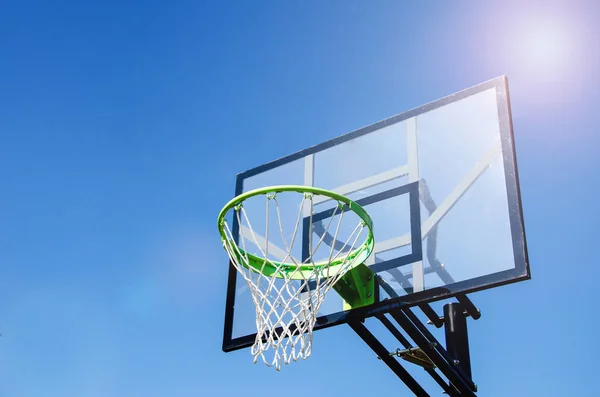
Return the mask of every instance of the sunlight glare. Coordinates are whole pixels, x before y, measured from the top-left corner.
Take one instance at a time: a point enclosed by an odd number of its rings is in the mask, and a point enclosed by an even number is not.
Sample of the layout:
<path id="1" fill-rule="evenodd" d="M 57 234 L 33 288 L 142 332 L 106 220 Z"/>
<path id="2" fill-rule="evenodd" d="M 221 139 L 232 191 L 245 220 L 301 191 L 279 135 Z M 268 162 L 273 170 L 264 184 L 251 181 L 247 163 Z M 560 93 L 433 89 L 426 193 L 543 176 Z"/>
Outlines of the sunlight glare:
<path id="1" fill-rule="evenodd" d="M 529 22 L 521 35 L 521 49 L 523 58 L 530 72 L 538 74 L 538 77 L 556 77 L 567 69 L 572 55 L 574 43 L 570 38 L 569 31 L 564 23 L 560 23 L 555 20 L 541 20 Z"/>

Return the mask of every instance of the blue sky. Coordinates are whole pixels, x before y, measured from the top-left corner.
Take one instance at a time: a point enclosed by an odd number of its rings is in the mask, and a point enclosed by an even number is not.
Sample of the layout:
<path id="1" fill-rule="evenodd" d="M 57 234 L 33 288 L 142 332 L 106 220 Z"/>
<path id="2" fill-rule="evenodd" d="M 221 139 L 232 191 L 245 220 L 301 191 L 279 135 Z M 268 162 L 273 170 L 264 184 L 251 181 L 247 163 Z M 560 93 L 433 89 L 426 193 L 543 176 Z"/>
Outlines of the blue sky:
<path id="1" fill-rule="evenodd" d="M 509 76 L 524 210 L 533 280 L 473 295 L 483 318 L 469 324 L 473 373 L 483 395 L 591 395 L 596 388 L 593 359 L 600 353 L 595 330 L 598 279 L 596 242 L 599 147 L 598 19 L 600 8 L 597 2 L 398 2 L 384 1 L 274 2 L 143 2 L 4 1 L 0 17 L 0 397 L 264 395 L 275 390 L 294 396 L 316 391 L 329 396 L 411 394 L 347 326 L 318 332 L 312 357 L 279 372 L 252 363 L 248 350 L 225 354 L 221 350 L 227 260 L 217 235 L 216 216 L 223 204 L 232 197 L 234 174 L 497 76 Z"/>

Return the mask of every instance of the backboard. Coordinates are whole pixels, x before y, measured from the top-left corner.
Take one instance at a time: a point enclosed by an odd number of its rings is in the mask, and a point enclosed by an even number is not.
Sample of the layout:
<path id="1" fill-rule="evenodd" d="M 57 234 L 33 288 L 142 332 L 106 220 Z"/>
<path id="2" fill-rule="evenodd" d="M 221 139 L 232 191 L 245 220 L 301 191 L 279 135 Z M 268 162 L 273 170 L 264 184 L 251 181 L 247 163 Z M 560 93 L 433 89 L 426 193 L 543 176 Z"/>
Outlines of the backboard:
<path id="1" fill-rule="evenodd" d="M 505 77 L 499 77 L 444 98 L 244 172 L 237 175 L 235 194 L 272 185 L 308 185 L 330 190 L 348 197 L 363 206 L 374 221 L 375 250 L 366 263 L 386 287 L 378 286 L 377 301 L 368 307 L 357 309 L 365 318 L 401 305 L 415 305 L 528 279 L 530 275 L 523 223 L 507 81 Z M 257 333 L 255 308 L 246 284 L 231 265 L 228 279 L 223 350 L 230 351 L 251 346 Z M 353 311 L 346 309 L 340 296 L 332 291 L 327 295 L 318 315 L 316 330 L 345 323 Z M 323 227 L 335 203 L 322 199 L 313 203 L 312 214 L 312 229 L 301 234 L 323 238 Z M 289 223 L 296 221 L 298 208 L 282 213 L 281 218 Z M 304 240 L 294 254 L 301 258 L 306 248 Z M 329 235 L 324 241 L 329 245 L 339 243 Z M 234 237 L 245 238 L 242 227 Z M 260 225 L 254 232 L 260 234 Z"/>

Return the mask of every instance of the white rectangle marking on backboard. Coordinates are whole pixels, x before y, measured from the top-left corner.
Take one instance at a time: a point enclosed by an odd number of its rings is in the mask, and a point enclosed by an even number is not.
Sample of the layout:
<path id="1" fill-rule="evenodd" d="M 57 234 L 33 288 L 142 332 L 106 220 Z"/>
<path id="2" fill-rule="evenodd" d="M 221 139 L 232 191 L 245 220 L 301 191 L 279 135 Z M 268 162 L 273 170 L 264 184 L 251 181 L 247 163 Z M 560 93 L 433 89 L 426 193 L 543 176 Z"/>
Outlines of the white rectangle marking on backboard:
<path id="1" fill-rule="evenodd" d="M 407 147 L 408 169 L 408 181 L 409 183 L 417 181 L 420 179 L 419 167 L 418 152 L 418 146 L 417 131 L 416 118 L 414 117 L 406 120 L 407 136 Z"/>
<path id="2" fill-rule="evenodd" d="M 305 157 L 304 181 L 304 186 L 314 186 L 314 154 L 310 154 Z M 304 217 L 310 216 L 312 210 L 311 206 L 305 206 L 303 212 Z"/>
<path id="3" fill-rule="evenodd" d="M 405 235 L 393 238 L 383 241 L 375 243 L 374 253 L 381 253 L 403 247 L 411 244 L 411 238 L 410 234 L 405 234 Z"/>
<path id="4" fill-rule="evenodd" d="M 342 195 L 346 195 L 387 182 L 394 179 L 408 175 L 408 166 L 401 166 L 361 180 L 337 187 L 330 190 Z M 319 196 L 314 198 L 314 203 L 317 204 L 331 200 L 324 196 Z"/>
<path id="5" fill-rule="evenodd" d="M 418 261 L 413 263 L 412 267 L 413 285 L 413 292 L 417 292 L 424 291 L 424 278 L 423 261 Z"/>
<path id="6" fill-rule="evenodd" d="M 406 120 L 407 136 L 407 147 L 408 169 L 409 169 L 408 178 L 409 183 L 415 182 L 420 180 L 419 165 L 418 150 L 417 127 L 417 121 L 416 117 Z M 417 261 L 412 264 L 413 288 L 414 292 L 424 291 L 424 276 L 423 261 Z M 420 236 L 414 236 L 418 238 L 423 238 Z"/>

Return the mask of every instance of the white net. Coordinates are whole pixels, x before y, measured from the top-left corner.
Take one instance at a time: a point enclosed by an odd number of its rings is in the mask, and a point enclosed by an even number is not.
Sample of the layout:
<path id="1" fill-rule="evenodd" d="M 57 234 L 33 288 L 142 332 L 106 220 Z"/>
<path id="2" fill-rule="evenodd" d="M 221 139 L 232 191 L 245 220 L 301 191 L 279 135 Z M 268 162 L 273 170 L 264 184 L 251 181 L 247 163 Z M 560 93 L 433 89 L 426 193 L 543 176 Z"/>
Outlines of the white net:
<path id="1" fill-rule="evenodd" d="M 311 354 L 314 328 L 321 305 L 330 289 L 348 271 L 363 261 L 367 254 L 365 223 L 358 217 L 346 216 L 354 225 L 354 220 L 358 219 L 356 227 L 342 227 L 346 211 L 341 203 L 334 207 L 325 221 L 318 221 L 313 226 L 313 195 L 308 193 L 284 192 L 288 194 L 302 194 L 301 201 L 292 231 L 286 239 L 278 197 L 274 194 L 266 194 L 266 218 L 263 237 L 253 229 L 249 216 L 242 204 L 232 208 L 239 228 L 240 242 L 236 244 L 233 234 L 225 221 L 223 228 L 226 236 L 223 240 L 224 246 L 237 270 L 247 282 L 256 310 L 256 338 L 251 350 L 255 364 L 261 358 L 266 365 L 280 370 L 282 363 L 289 364 L 292 360 L 305 359 Z M 298 260 L 293 253 L 297 253 L 303 238 L 308 237 L 308 249 L 304 249 L 305 260 Z M 277 224 L 279 230 L 269 232 L 269 223 Z M 303 236 L 298 231 L 307 226 L 309 232 Z M 322 258 L 318 261 L 314 259 L 317 251 Z M 332 234 L 328 230 L 334 225 L 335 230 Z M 253 249 L 257 252 L 249 253 Z"/>

